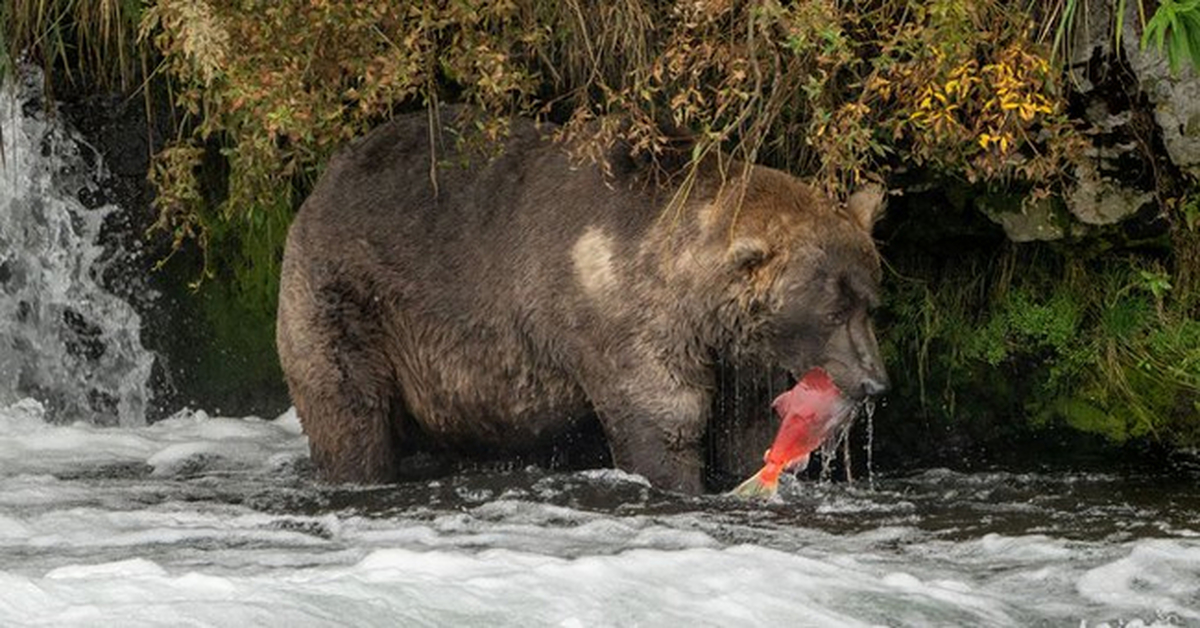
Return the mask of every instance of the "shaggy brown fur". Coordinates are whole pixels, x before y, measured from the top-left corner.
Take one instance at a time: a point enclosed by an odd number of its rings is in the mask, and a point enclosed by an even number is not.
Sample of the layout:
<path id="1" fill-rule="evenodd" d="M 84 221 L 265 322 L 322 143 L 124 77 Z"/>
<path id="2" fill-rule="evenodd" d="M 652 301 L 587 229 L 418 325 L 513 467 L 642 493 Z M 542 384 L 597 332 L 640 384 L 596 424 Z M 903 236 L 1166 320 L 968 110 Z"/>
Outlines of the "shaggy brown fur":
<path id="1" fill-rule="evenodd" d="M 668 488 L 694 492 L 702 489 L 703 441 L 712 405 L 716 362 L 778 366 L 796 374 L 822 364 L 844 390 L 859 397 L 887 386 L 867 312 L 878 300 L 879 264 L 869 231 L 880 203 L 862 197 L 840 208 L 788 174 L 761 167 L 737 169 L 724 181 L 713 167 L 704 167 L 677 212 L 663 215 L 677 189 L 652 184 L 634 161 L 617 159 L 610 177 L 594 166 L 576 164 L 532 122 L 517 121 L 499 157 L 465 159 L 445 129 L 431 134 L 424 115 L 395 119 L 357 142 L 334 159 L 291 227 L 284 260 L 277 333 L 280 357 L 318 469 L 327 481 L 382 482 L 396 479 L 401 459 L 418 452 L 498 460 L 577 447 L 597 422 L 591 440 L 604 439 L 614 464 Z M 436 188 L 430 178 L 430 154 L 439 157 Z M 445 111 L 442 118 L 452 125 L 456 112 Z"/>

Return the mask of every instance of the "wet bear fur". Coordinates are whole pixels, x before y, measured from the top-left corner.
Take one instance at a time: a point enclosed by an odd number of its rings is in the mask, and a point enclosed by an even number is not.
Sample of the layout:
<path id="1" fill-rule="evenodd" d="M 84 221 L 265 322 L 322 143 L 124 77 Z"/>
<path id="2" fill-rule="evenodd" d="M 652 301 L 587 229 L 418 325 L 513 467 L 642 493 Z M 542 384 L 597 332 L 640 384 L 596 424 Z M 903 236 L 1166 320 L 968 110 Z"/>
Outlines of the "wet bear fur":
<path id="1" fill-rule="evenodd" d="M 277 329 L 279 355 L 319 476 L 329 482 L 382 483 L 402 478 L 405 460 L 418 455 L 467 460 L 545 460 L 572 449 L 603 448 L 616 467 L 645 476 L 658 487 L 689 492 L 702 491 L 706 477 L 735 477 L 758 467 L 775 428 L 766 398 L 755 421 L 712 421 L 719 365 L 781 369 L 796 376 L 813 366 L 824 366 L 843 390 L 856 397 L 881 391 L 887 382 L 868 314 L 878 300 L 879 260 L 870 232 L 883 195 L 871 189 L 837 205 L 791 175 L 764 167 L 708 160 L 693 172 L 667 173 L 614 148 L 608 168 L 570 157 L 571 145 L 553 142 L 551 126 L 517 119 L 498 153 L 464 153 L 455 130 L 460 110 L 446 107 L 432 126 L 426 113 L 397 118 L 350 145 L 333 159 L 290 227 L 283 263 Z"/>

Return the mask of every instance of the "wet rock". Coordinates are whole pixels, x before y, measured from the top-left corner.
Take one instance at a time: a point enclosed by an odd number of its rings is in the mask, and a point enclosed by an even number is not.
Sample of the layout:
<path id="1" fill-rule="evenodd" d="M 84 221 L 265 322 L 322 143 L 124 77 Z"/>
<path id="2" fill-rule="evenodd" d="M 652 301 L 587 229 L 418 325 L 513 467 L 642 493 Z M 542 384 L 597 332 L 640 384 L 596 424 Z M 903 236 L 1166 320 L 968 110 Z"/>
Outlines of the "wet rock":
<path id="1" fill-rule="evenodd" d="M 1117 43 L 1114 31 L 1115 24 L 1113 2 L 1080 4 L 1074 25 L 1074 38 L 1067 50 L 1068 83 L 1072 88 L 1073 115 L 1086 122 L 1091 131 L 1091 145 L 1073 174 L 1074 184 L 1064 195 L 1066 208 L 1075 220 L 1086 225 L 1110 225 L 1137 215 L 1156 201 L 1157 178 L 1154 149 L 1158 123 L 1151 112 L 1154 106 L 1139 90 L 1139 77 L 1124 58 L 1114 54 Z M 1131 12 L 1125 19 L 1120 45 L 1123 50 L 1136 49 L 1140 34 L 1132 31 L 1137 16 Z M 1128 11 L 1136 11 L 1131 3 Z"/>
<path id="2" fill-rule="evenodd" d="M 1118 61 L 1126 63 L 1134 79 L 1127 89 L 1141 92 L 1147 100 L 1156 127 L 1171 162 L 1184 172 L 1200 177 L 1200 75 L 1185 60 L 1178 75 L 1172 75 L 1166 55 L 1152 48 L 1141 49 L 1142 19 L 1138 14 L 1138 3 L 1106 1 L 1081 4 L 1075 25 L 1074 40 L 1069 52 L 1072 86 L 1081 93 L 1088 94 L 1100 88 L 1097 76 L 1109 74 Z M 1117 42 L 1114 31 L 1116 23 L 1114 10 L 1117 4 L 1124 6 L 1123 27 L 1120 39 L 1121 60 L 1114 55 Z M 1096 73 L 1095 59 L 1102 59 L 1108 68 Z M 1099 125 L 1105 133 L 1113 129 Z M 1098 122 L 1088 115 L 1090 122 Z"/>
<path id="3" fill-rule="evenodd" d="M 1139 45 L 1140 33 L 1134 34 L 1134 23 L 1127 15 L 1125 25 L 1126 34 L 1122 44 L 1126 57 L 1138 79 L 1140 87 L 1154 105 L 1153 114 L 1162 135 L 1162 139 L 1171 161 L 1183 171 L 1195 177 L 1200 177 L 1200 76 L 1188 62 L 1184 62 L 1177 76 L 1171 74 L 1167 58 L 1153 49 L 1141 50 Z"/>
<path id="4" fill-rule="evenodd" d="M 1067 194 L 1065 200 L 1068 209 L 1074 217 L 1085 224 L 1094 225 L 1112 224 L 1134 215 L 1144 206 L 1154 202 L 1155 198 L 1154 192 L 1129 187 L 1114 179 L 1104 176 L 1095 162 L 1089 161 L 1076 168 L 1076 184 Z"/>
<path id="5" fill-rule="evenodd" d="M 290 405 L 273 346 L 273 308 L 269 317 L 257 311 L 250 312 L 234 298 L 227 275 L 206 282 L 198 293 L 188 287 L 201 277 L 206 259 L 195 245 L 173 254 L 173 233 L 151 228 L 159 216 L 152 204 L 155 193 L 147 178 L 151 155 L 176 133 L 171 107 L 161 94 L 151 94 L 151 112 L 142 98 L 108 92 L 101 86 L 54 85 L 61 116 L 82 133 L 92 154 L 102 161 L 107 175 L 89 201 L 110 203 L 119 208 L 106 215 L 99 241 L 104 250 L 95 273 L 101 286 L 130 304 L 143 320 L 139 339 L 156 355 L 148 384 L 154 393 L 145 413 L 149 422 L 161 421 L 183 405 L 204 407 L 239 416 L 277 414 Z M 218 189 L 204 192 L 215 197 L 223 193 Z M 12 282 L 0 282 L 2 294 Z M 0 240 L 0 263 L 5 258 Z"/>

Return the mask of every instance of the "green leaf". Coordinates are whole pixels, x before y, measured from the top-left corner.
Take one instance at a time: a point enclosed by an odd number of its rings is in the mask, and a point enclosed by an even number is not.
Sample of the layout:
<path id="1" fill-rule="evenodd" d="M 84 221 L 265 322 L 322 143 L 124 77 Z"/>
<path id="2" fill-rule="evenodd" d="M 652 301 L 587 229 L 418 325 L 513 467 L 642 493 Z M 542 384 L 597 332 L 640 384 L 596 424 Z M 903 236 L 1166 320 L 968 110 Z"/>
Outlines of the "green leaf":
<path id="1" fill-rule="evenodd" d="M 1168 0 L 1161 4 L 1146 25 L 1141 42 L 1141 48 L 1145 49 L 1152 38 L 1154 42 L 1154 49 L 1161 54 L 1164 49 L 1166 31 L 1169 24 L 1174 18 L 1173 3 Z"/>
<path id="2" fill-rule="evenodd" d="M 1171 74 L 1175 75 L 1178 73 L 1181 61 L 1188 56 L 1186 45 L 1186 38 L 1180 34 L 1179 29 L 1173 27 L 1167 39 L 1167 55 Z"/>
<path id="3" fill-rule="evenodd" d="M 1188 0 L 1184 3 L 1173 0 L 1163 0 L 1146 24 L 1141 41 L 1141 49 L 1145 49 L 1152 43 L 1155 50 L 1161 54 L 1166 53 L 1172 74 L 1177 74 L 1185 60 L 1195 68 L 1200 69 L 1200 0 Z M 1123 27 L 1122 14 L 1118 13 L 1118 28 Z"/>
<path id="4" fill-rule="evenodd" d="M 1200 70 L 1200 6 L 1197 7 L 1180 14 L 1181 20 L 1186 23 L 1187 37 L 1187 41 L 1189 52 L 1189 58 L 1194 69 Z"/>
<path id="5" fill-rule="evenodd" d="M 1185 223 L 1189 231 L 1194 231 L 1200 223 L 1200 199 L 1195 199 L 1182 206 L 1183 216 L 1184 214 Z"/>
<path id="6" fill-rule="evenodd" d="M 1174 18 L 1171 22 L 1167 36 L 1167 48 L 1169 65 L 1172 75 L 1177 74 L 1183 61 L 1190 58 L 1188 42 L 1188 32 L 1182 18 L 1179 13 L 1175 13 Z"/>
<path id="7" fill-rule="evenodd" d="M 1126 0 L 1118 0 L 1115 13 L 1116 19 L 1114 29 L 1114 50 L 1120 53 L 1122 39 L 1123 33 L 1124 17 L 1126 9 Z"/>
<path id="8" fill-rule="evenodd" d="M 1075 13 L 1078 0 L 1067 0 L 1057 26 L 1051 51 L 1053 55 L 1058 53 L 1062 48 L 1063 40 L 1066 35 L 1073 31 L 1074 25 Z M 1118 35 L 1118 47 L 1119 45 L 1119 33 Z M 1125 1 L 1121 0 L 1122 4 Z"/>

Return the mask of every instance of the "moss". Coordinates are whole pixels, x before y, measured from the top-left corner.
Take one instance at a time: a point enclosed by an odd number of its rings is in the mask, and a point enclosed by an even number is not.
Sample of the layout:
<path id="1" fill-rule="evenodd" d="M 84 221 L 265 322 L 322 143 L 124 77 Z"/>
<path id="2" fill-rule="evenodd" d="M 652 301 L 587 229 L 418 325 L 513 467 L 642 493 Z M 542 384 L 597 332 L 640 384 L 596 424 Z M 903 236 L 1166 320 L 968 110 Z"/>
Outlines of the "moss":
<path id="1" fill-rule="evenodd" d="M 214 282 L 204 287 L 199 295 L 204 319 L 211 333 L 198 355 L 195 373 L 196 390 L 199 398 L 209 400 L 213 408 L 243 408 L 270 416 L 286 407 L 286 395 L 274 341 L 274 310 L 247 306 L 245 298 L 227 284 Z"/>
<path id="2" fill-rule="evenodd" d="M 1085 432 L 1098 434 L 1118 443 L 1124 442 L 1129 436 L 1125 421 L 1107 412 L 1084 400 L 1074 397 L 1059 399 L 1054 405 L 1054 413 L 1063 418 L 1072 428 Z"/>
<path id="3" fill-rule="evenodd" d="M 233 277 L 217 276 L 194 287 L 189 287 L 198 262 L 194 253 L 185 253 L 174 258 L 155 275 L 155 287 L 163 292 L 159 305 L 167 310 L 154 318 L 167 324 L 148 326 L 143 332 L 148 343 L 154 346 L 166 360 L 168 389 L 158 404 L 166 415 L 183 406 L 201 407 L 211 412 L 273 416 L 288 407 L 287 393 L 274 344 L 274 299 L 267 303 L 238 292 L 237 282 Z"/>
<path id="4" fill-rule="evenodd" d="M 1074 258 L 1069 247 L 1010 245 L 1005 255 L 989 258 L 977 253 L 968 260 L 932 262 L 920 255 L 894 260 L 897 266 L 921 263 L 910 272 L 931 279 L 884 282 L 889 293 L 881 317 L 881 334 L 902 410 L 970 432 L 1040 431 L 1061 425 L 1117 443 L 1139 438 L 1174 446 L 1195 447 L 1200 417 L 1200 325 L 1186 295 L 1174 298 L 1171 274 L 1162 271 L 1159 261 L 1129 252 L 1116 259 L 1084 261 Z M 988 429 L 977 429 L 966 424 L 985 424 Z"/>

